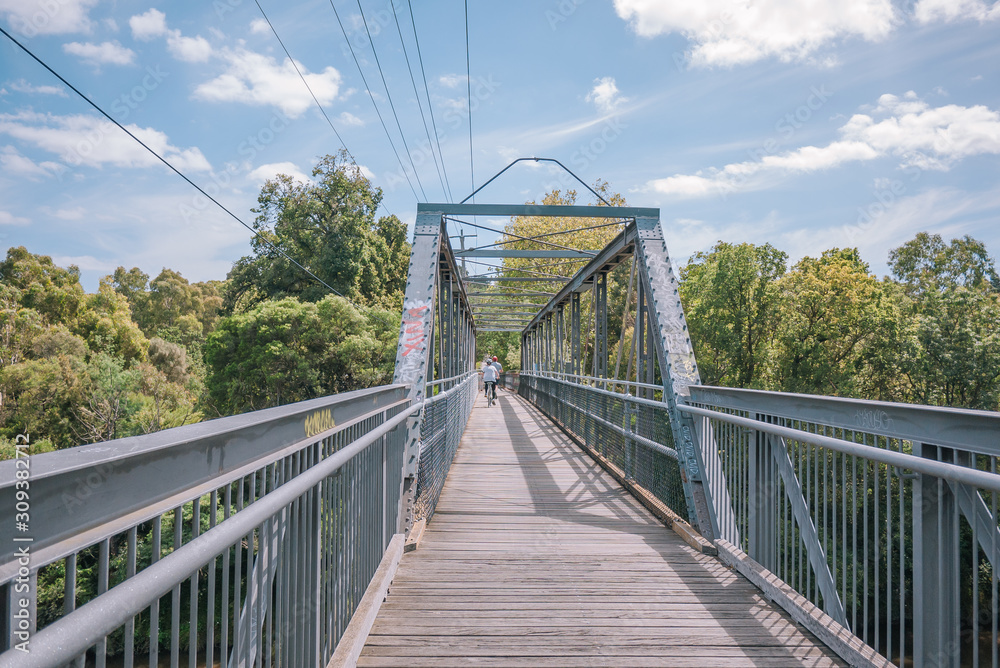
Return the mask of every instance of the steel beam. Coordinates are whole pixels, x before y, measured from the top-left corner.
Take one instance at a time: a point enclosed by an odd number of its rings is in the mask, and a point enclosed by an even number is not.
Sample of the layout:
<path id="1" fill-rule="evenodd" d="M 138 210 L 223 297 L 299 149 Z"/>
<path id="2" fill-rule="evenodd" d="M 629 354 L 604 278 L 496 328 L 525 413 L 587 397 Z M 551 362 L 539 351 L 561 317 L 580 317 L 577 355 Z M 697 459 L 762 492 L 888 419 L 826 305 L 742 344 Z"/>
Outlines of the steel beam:
<path id="1" fill-rule="evenodd" d="M 595 252 L 566 250 L 527 250 L 505 249 L 469 249 L 455 253 L 460 258 L 480 257 L 501 258 L 553 259 L 577 259 L 584 260 L 595 256 Z"/>
<path id="2" fill-rule="evenodd" d="M 433 214 L 437 216 L 449 215 L 454 216 L 492 216 L 505 217 L 510 216 L 543 217 L 606 218 L 634 218 L 638 216 L 659 217 L 659 210 L 654 208 L 592 206 L 540 205 L 530 204 L 522 205 L 496 204 L 417 203 L 418 214 Z"/>

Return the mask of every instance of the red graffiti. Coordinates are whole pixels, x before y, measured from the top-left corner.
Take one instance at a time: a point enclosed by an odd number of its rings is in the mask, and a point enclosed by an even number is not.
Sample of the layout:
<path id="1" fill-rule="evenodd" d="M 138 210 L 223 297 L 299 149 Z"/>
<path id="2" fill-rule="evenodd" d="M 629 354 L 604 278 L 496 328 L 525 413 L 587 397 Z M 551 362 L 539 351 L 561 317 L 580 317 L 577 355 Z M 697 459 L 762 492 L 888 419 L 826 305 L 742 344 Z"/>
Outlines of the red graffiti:
<path id="1" fill-rule="evenodd" d="M 424 305 L 419 307 L 408 309 L 406 313 L 410 318 L 421 318 L 425 312 L 429 310 L 430 306 Z"/>

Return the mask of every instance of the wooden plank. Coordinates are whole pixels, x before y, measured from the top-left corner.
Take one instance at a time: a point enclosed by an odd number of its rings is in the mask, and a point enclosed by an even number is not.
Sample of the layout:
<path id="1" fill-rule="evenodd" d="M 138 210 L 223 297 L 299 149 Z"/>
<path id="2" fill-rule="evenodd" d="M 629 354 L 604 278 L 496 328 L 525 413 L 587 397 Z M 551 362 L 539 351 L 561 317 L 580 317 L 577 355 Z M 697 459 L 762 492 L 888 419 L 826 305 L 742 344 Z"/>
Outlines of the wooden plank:
<path id="1" fill-rule="evenodd" d="M 431 522 L 426 525 L 418 550 L 405 554 L 357 664 L 361 666 L 693 666 L 719 668 L 734 666 L 844 665 L 839 658 L 763 597 L 755 586 L 713 557 L 699 553 L 669 529 L 535 409 L 513 394 L 502 393 L 497 405 L 486 409 L 479 397 Z"/>
<path id="2" fill-rule="evenodd" d="M 380 608 L 387 595 L 390 582 L 397 569 L 403 553 L 404 541 L 404 534 L 395 534 L 391 540 L 375 573 L 355 611 L 326 668 L 338 668 L 355 665 L 360 656 Z"/>

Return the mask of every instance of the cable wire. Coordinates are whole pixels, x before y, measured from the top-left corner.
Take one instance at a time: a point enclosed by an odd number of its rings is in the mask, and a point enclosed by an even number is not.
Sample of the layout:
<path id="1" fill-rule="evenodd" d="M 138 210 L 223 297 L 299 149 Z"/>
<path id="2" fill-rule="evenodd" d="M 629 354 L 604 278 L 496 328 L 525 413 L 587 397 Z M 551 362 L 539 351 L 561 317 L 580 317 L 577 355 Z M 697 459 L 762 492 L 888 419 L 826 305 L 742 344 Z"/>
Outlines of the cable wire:
<path id="1" fill-rule="evenodd" d="M 404 165 L 400 157 L 375 100 L 371 90 L 352 45 L 343 23 L 336 8 L 333 0 L 329 0 L 343 35 L 358 69 L 367 92 L 389 142 L 400 166 L 402 172 L 416 200 L 420 199 L 415 190 Z"/>
<path id="2" fill-rule="evenodd" d="M 365 30 L 372 48 L 376 64 L 385 89 L 392 114 L 394 118 L 401 137 L 404 148 L 425 202 L 427 197 L 414 164 L 412 156 L 405 139 L 405 134 L 402 129 L 381 65 L 377 54 L 377 50 L 368 27 L 367 20 L 364 14 L 360 0 L 357 0 L 358 7 Z"/>
<path id="3" fill-rule="evenodd" d="M 468 0 L 465 0 L 465 27 L 467 71 L 467 92 L 469 124 L 470 168 L 470 178 L 474 192 L 476 191 L 474 171 L 473 129 L 472 122 L 471 95 L 471 72 L 470 49 L 469 31 L 468 10 Z M 473 203 L 475 201 L 473 196 Z"/>
<path id="4" fill-rule="evenodd" d="M 334 133 L 343 148 L 357 167 L 357 160 L 351 152 L 322 105 L 316 96 L 281 38 L 258 0 L 255 1 L 264 19 L 267 23 L 275 37 L 281 46 L 292 65 L 310 94 L 316 105 Z M 361 176 L 369 186 L 370 188 L 374 188 L 372 182 L 358 170 Z M 387 215 L 392 216 L 382 200 L 380 204 Z"/>
<path id="5" fill-rule="evenodd" d="M 449 201 L 453 201 L 450 191 L 450 187 L 446 187 L 437 155 L 434 151 L 434 144 L 430 136 L 430 132 L 420 99 L 415 79 L 409 59 L 401 28 L 396 10 L 395 4 L 391 4 L 394 21 L 396 26 L 408 72 L 411 80 L 415 98 L 428 141 L 428 148 L 432 155 L 440 184 L 445 195 Z M 430 103 L 428 95 L 428 104 Z"/>
<path id="6" fill-rule="evenodd" d="M 449 201 L 454 202 L 447 174 L 445 162 L 440 144 L 440 139 L 437 127 L 430 96 L 417 30 L 415 23 L 415 17 L 410 0 L 407 0 L 417 51 L 423 82 L 428 103 L 429 113 L 434 132 L 434 136 L 438 152 L 441 158 L 441 164 L 448 190 L 449 197 Z"/>
<path id="7" fill-rule="evenodd" d="M 117 121 L 63 77 L 4 29 L 0 26 L 0 32 L 86 102 L 98 112 L 140 145 L 167 167 L 239 223 L 246 228 L 273 250 L 276 251 L 316 281 L 338 296 L 347 299 L 339 292 L 266 238 L 263 234 L 246 223 L 202 188 Z"/>

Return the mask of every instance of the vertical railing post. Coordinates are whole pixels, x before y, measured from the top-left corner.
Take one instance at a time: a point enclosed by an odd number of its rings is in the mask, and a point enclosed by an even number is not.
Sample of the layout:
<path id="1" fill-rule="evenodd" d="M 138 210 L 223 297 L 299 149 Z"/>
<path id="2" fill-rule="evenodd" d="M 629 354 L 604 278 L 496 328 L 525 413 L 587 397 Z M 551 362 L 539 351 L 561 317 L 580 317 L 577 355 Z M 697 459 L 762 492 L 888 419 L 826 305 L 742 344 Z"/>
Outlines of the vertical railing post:
<path id="1" fill-rule="evenodd" d="M 581 373 L 582 365 L 581 342 L 581 298 L 580 293 L 574 292 L 571 297 L 571 346 L 572 368 L 571 373 L 578 375 Z"/>
<path id="2" fill-rule="evenodd" d="M 958 546 L 959 533 L 957 501 L 944 480 L 925 474 L 917 474 L 913 484 L 913 608 L 914 668 L 958 668 L 960 659 L 959 579 Z M 937 461 L 947 460 L 947 449 L 914 442 L 912 454 Z"/>
<path id="3" fill-rule="evenodd" d="M 754 431 L 748 440 L 749 449 L 748 458 L 748 525 L 749 529 L 748 544 L 748 554 L 768 569 L 774 569 L 773 557 L 774 531 L 774 515 L 772 511 L 772 505 L 776 493 L 771 439 L 765 433 Z M 764 418 L 758 415 L 759 420 Z"/>
<path id="4" fill-rule="evenodd" d="M 608 354 L 608 324 L 607 301 L 607 273 L 601 273 L 596 282 L 596 304 L 597 308 L 595 334 L 596 377 L 607 378 Z"/>

